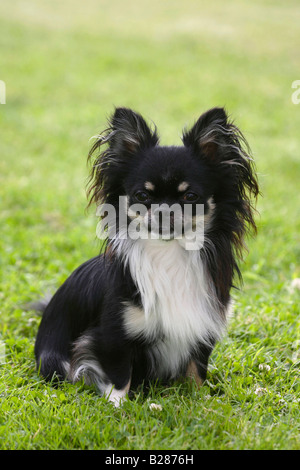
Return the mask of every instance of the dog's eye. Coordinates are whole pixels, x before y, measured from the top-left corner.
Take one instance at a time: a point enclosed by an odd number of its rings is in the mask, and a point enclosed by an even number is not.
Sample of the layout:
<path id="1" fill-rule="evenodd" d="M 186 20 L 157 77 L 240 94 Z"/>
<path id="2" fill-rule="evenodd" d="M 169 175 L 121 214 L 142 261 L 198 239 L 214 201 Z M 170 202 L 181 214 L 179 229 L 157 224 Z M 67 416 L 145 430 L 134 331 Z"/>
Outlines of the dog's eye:
<path id="1" fill-rule="evenodd" d="M 135 198 L 140 202 L 144 202 L 148 201 L 149 197 L 148 193 L 143 191 L 139 191 L 135 193 Z"/>
<path id="2" fill-rule="evenodd" d="M 183 199 L 188 202 L 194 202 L 198 199 L 198 195 L 196 193 L 190 192 L 188 192 L 184 194 Z"/>

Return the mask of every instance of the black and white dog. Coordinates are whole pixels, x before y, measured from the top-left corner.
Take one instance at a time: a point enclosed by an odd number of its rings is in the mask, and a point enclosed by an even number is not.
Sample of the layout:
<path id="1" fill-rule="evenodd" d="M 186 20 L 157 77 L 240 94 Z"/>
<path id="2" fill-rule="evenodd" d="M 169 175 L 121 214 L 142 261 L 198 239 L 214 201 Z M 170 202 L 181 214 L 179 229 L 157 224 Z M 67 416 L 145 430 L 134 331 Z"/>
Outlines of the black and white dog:
<path id="1" fill-rule="evenodd" d="M 205 379 L 209 356 L 217 340 L 222 337 L 231 306 L 230 293 L 234 275 L 241 277 L 237 262 L 244 248 L 244 236 L 249 228 L 256 229 L 253 214 L 252 198 L 256 198 L 259 192 L 254 166 L 247 144 L 240 130 L 230 121 L 222 108 L 211 109 L 202 115 L 191 129 L 183 132 L 183 146 L 160 146 L 156 129 L 151 129 L 140 115 L 127 108 L 117 108 L 110 120 L 108 129 L 98 137 L 90 153 L 90 158 L 94 158 L 90 179 L 89 200 L 104 208 L 102 215 L 106 243 L 104 252 L 77 268 L 57 291 L 45 309 L 36 339 L 35 352 L 38 370 L 49 381 L 54 377 L 75 382 L 83 377 L 86 383 L 95 384 L 99 390 L 118 406 L 130 388 L 149 380 L 167 381 L 190 375 L 200 384 Z M 184 215 L 185 209 L 189 212 L 188 223 Z M 163 221 L 167 212 L 168 225 Z M 113 217 L 108 215 L 111 206 Z"/>

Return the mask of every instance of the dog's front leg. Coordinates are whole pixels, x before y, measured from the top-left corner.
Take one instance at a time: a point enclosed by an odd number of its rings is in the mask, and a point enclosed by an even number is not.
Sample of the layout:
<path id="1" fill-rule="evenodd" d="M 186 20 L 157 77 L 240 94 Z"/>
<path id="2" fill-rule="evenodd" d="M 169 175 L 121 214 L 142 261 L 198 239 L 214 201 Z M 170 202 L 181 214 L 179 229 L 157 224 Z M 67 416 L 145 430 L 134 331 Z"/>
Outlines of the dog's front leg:
<path id="1" fill-rule="evenodd" d="M 212 345 L 208 345 L 201 343 L 199 343 L 196 349 L 193 354 L 191 359 L 187 367 L 186 373 L 186 377 L 187 377 L 195 381 L 198 387 L 201 387 L 206 378 L 207 373 L 208 361 L 210 355 L 214 346 L 214 342 Z"/>
<path id="2" fill-rule="evenodd" d="M 124 387 L 120 389 L 116 388 L 116 385 L 115 385 L 111 383 L 106 385 L 103 395 L 107 397 L 116 407 L 119 407 L 121 403 L 126 397 L 128 392 L 129 392 L 131 382 L 130 378 L 128 382 Z"/>

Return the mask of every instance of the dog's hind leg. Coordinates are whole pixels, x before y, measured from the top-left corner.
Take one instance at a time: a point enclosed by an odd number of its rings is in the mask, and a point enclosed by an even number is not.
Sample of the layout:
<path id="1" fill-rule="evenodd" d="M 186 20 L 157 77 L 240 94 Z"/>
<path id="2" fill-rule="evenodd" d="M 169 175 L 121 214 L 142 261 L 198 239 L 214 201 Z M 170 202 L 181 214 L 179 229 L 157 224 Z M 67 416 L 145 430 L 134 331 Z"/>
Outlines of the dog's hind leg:
<path id="1" fill-rule="evenodd" d="M 48 381 L 60 381 L 65 379 L 69 372 L 70 354 L 71 341 L 69 329 L 63 316 L 47 317 L 47 311 L 42 320 L 35 343 L 35 353 L 37 369 L 40 374 Z"/>
<path id="2" fill-rule="evenodd" d="M 89 330 L 79 337 L 74 344 L 68 379 L 69 378 L 73 383 L 83 378 L 86 384 L 90 385 L 94 384 L 102 395 L 105 396 L 117 406 L 118 406 L 129 390 L 131 379 L 131 351 L 120 339 L 117 342 L 115 338 L 110 339 L 109 335 L 104 338 L 103 332 L 98 328 L 94 328 Z"/>

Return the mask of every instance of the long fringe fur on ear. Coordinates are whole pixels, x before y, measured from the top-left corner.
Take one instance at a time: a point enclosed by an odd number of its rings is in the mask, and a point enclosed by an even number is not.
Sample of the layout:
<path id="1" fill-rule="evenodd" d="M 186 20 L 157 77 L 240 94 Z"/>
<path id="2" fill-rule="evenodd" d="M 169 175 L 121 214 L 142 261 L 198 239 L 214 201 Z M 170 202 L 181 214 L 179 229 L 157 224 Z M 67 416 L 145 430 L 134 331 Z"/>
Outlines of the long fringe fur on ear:
<path id="1" fill-rule="evenodd" d="M 114 113 L 108 121 L 108 127 L 100 134 L 96 136 L 96 140 L 91 149 L 88 156 L 88 163 L 96 156 L 93 162 L 87 186 L 88 207 L 93 203 L 99 204 L 103 203 L 112 192 L 119 189 L 118 185 L 122 179 L 128 168 L 129 159 L 133 157 L 139 149 L 157 145 L 159 140 L 156 128 L 152 129 L 149 127 L 141 115 L 127 108 L 116 108 Z M 108 145 L 106 149 L 102 150 L 104 145 Z"/>
<path id="2" fill-rule="evenodd" d="M 183 142 L 185 146 L 192 147 L 195 152 L 217 171 L 221 174 L 220 183 L 221 187 L 219 204 L 222 205 L 228 198 L 235 213 L 228 214 L 228 226 L 235 218 L 235 223 L 232 232 L 232 243 L 238 257 L 242 258 L 246 246 L 244 240 L 245 235 L 257 231 L 256 224 L 254 218 L 256 200 L 260 193 L 254 160 L 248 142 L 238 127 L 228 118 L 224 108 L 213 108 L 202 115 L 191 129 L 183 133 Z M 224 214 L 224 223 L 226 218 Z"/>
<path id="3" fill-rule="evenodd" d="M 238 127 L 231 122 L 228 122 L 226 129 L 222 130 L 227 138 L 224 146 L 221 151 L 225 154 L 221 164 L 225 166 L 231 166 L 234 173 L 236 183 L 238 189 L 237 196 L 241 203 L 238 209 L 241 225 L 241 230 L 237 234 L 236 246 L 240 255 L 244 246 L 243 239 L 244 233 L 252 229 L 256 233 L 257 229 L 254 217 L 256 200 L 260 192 L 257 177 L 256 168 L 250 147 L 245 137 Z"/>
<path id="4" fill-rule="evenodd" d="M 245 236 L 255 234 L 257 230 L 254 216 L 256 212 L 255 206 L 257 198 L 260 193 L 254 161 L 251 150 L 246 139 L 238 127 L 227 119 L 226 123 L 222 122 L 212 123 L 197 136 L 206 144 L 212 143 L 218 147 L 215 160 L 210 160 L 209 155 L 201 154 L 218 176 L 218 187 L 215 196 L 216 209 L 217 213 L 214 228 L 207 236 L 202 254 L 210 269 L 220 302 L 226 304 L 229 298 L 229 289 L 233 287 L 232 280 L 235 279 L 235 287 L 242 284 L 242 276 L 237 259 L 243 260 L 244 253 L 248 251 L 245 241 Z M 214 153 L 217 150 L 213 148 Z M 223 262 L 219 262 L 221 258 Z"/>
<path id="5" fill-rule="evenodd" d="M 247 249 L 244 240 L 245 235 L 258 232 L 254 216 L 256 212 L 255 205 L 260 191 L 257 178 L 256 168 L 250 147 L 245 137 L 238 127 L 231 122 L 228 122 L 226 130 L 229 134 L 230 143 L 228 145 L 227 151 L 230 156 L 222 161 L 222 165 L 227 166 L 231 166 L 235 174 L 235 180 L 238 188 L 237 197 L 240 203 L 237 207 L 237 216 L 239 220 L 239 229 L 234 234 L 234 245 L 238 256 L 242 259 L 244 250 Z"/>
<path id="6" fill-rule="evenodd" d="M 97 136 L 96 135 L 96 140 L 90 150 L 88 156 L 88 163 L 90 163 L 96 151 L 97 153 L 96 157 L 93 161 L 87 185 L 88 208 L 93 203 L 99 204 L 104 203 L 107 195 L 106 178 L 106 172 L 105 170 L 109 168 L 109 165 L 113 164 L 114 159 L 114 155 L 111 151 L 110 147 L 103 151 L 102 148 L 111 141 L 116 131 L 110 126 Z"/>

